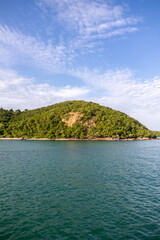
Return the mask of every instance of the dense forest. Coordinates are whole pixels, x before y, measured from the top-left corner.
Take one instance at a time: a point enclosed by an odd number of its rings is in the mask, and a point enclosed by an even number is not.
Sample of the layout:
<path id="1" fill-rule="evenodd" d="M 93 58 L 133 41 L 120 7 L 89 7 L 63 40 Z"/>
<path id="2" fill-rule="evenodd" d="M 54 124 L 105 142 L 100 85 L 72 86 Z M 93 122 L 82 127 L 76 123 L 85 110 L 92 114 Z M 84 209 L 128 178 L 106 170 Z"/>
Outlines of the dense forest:
<path id="1" fill-rule="evenodd" d="M 109 137 L 122 139 L 127 138 L 155 138 L 156 134 L 148 129 L 143 125 L 136 120 L 121 112 L 100 105 L 95 103 L 82 101 L 68 101 L 56 104 L 46 107 L 39 108 L 34 110 L 26 110 L 22 111 L 18 110 L 14 111 L 12 110 L 4 110 L 2 107 L 0 110 L 0 137 L 7 137 L 38 138 L 47 138 L 51 139 L 64 138 L 91 139 L 96 138 L 105 138 Z"/>
<path id="2" fill-rule="evenodd" d="M 156 136 L 156 137 L 160 138 L 160 131 L 153 131 Z"/>

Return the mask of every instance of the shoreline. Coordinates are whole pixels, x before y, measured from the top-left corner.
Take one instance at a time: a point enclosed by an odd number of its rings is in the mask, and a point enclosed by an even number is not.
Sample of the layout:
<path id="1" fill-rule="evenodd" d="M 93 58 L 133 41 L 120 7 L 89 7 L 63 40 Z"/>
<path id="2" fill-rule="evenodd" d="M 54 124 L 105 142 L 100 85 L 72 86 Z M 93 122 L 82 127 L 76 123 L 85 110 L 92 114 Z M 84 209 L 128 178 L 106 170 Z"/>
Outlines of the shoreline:
<path id="1" fill-rule="evenodd" d="M 141 138 L 123 138 L 125 139 L 113 138 L 109 137 L 103 138 L 90 138 L 84 139 L 68 138 L 60 138 L 56 139 L 44 138 L 16 138 L 4 137 L 0 137 L 0 140 L 11 140 L 15 141 L 13 140 L 28 141 L 137 141 L 154 140 L 160 140 L 159 138 L 145 138 L 147 137 Z"/>

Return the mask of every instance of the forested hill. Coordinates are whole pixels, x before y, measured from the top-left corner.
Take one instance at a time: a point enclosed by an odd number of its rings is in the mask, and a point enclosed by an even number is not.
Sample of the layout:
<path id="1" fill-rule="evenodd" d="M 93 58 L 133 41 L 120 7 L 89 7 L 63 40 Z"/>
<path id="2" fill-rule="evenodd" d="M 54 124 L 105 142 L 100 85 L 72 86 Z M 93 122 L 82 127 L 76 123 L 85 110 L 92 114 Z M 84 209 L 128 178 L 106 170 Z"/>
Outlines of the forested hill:
<path id="1" fill-rule="evenodd" d="M 119 111 L 113 110 L 111 108 L 105 107 L 95 103 L 82 101 L 66 101 L 66 102 L 55 104 L 50 106 L 37 109 L 33 110 L 24 110 L 26 111 L 15 110 L 17 111 L 0 109 L 0 137 L 12 137 L 35 138 L 50 138 L 54 139 L 61 138 L 93 139 L 94 138 L 107 138 L 107 137 L 124 139 L 125 138 L 152 138 L 156 137 L 154 133 L 148 129 L 136 120 L 123 113 Z"/>

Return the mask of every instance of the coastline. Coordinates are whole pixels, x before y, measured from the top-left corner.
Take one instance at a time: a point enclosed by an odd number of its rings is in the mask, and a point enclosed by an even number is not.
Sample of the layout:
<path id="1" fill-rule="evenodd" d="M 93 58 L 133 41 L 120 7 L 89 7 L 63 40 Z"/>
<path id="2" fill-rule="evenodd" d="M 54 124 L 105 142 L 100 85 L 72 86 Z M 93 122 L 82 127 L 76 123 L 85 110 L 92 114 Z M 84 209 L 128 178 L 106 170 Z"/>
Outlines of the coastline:
<path id="1" fill-rule="evenodd" d="M 13 140 L 28 141 L 137 141 L 154 140 L 160 140 L 160 139 L 156 138 L 145 138 L 147 137 L 139 138 L 126 138 L 122 139 L 118 138 L 113 138 L 109 137 L 103 138 L 90 138 L 84 139 L 68 138 L 59 138 L 55 139 L 45 138 L 16 138 L 4 137 L 0 137 L 0 140 L 11 140 L 15 141 Z"/>

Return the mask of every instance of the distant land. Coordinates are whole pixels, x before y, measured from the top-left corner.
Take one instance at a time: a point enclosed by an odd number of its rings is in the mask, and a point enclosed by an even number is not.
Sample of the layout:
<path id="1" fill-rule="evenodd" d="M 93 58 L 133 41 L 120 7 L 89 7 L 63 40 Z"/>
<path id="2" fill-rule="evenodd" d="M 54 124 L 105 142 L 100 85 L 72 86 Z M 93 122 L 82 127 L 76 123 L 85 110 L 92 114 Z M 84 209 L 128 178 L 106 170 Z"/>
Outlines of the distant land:
<path id="1" fill-rule="evenodd" d="M 74 101 L 68 101 L 32 110 L 26 110 L 22 111 L 18 110 L 15 111 L 11 110 L 0 109 L 0 138 L 9 139 L 13 138 L 18 139 L 34 139 L 44 140 L 48 139 L 57 140 L 83 140 L 125 140 L 148 139 L 152 139 L 156 138 L 159 132 L 155 132 L 148 129 L 138 121 L 122 112 L 111 109 L 111 108 L 102 106 L 96 103 L 76 100 Z"/>

